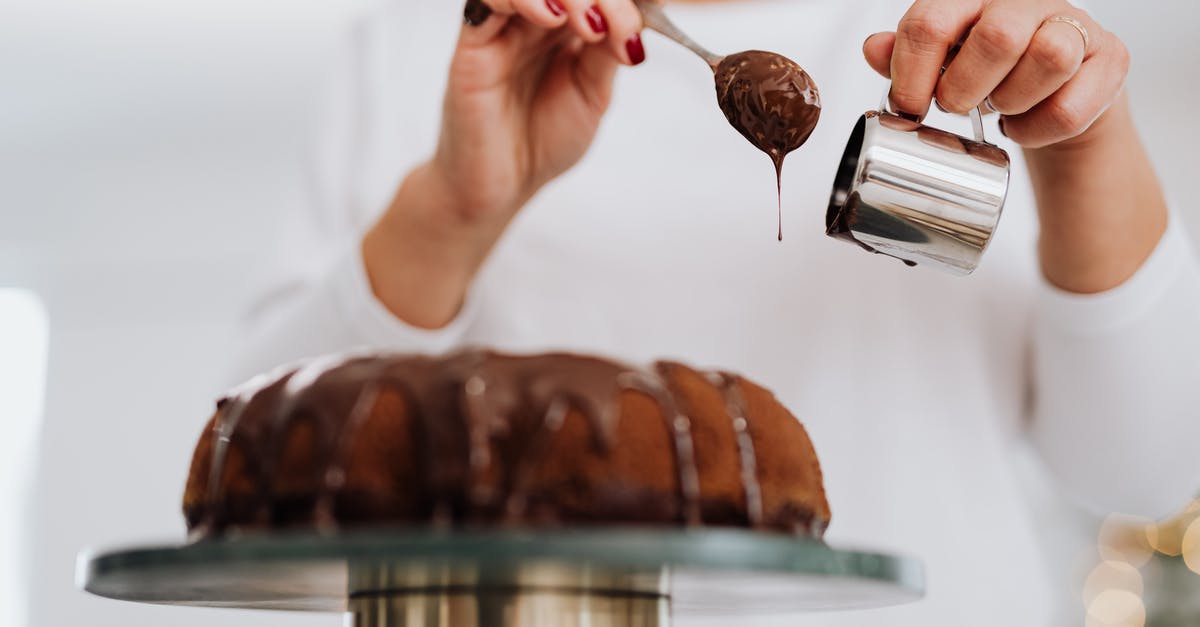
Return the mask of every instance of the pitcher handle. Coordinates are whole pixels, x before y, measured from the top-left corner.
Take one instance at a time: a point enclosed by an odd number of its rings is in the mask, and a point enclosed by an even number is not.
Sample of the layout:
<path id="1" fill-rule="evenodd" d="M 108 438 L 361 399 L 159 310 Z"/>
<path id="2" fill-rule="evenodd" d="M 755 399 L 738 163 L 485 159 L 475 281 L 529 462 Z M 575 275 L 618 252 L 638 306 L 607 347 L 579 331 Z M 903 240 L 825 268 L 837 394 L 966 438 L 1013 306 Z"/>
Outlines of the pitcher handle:
<path id="1" fill-rule="evenodd" d="M 988 143 L 985 137 L 983 121 L 983 103 L 971 110 L 969 114 L 972 124 L 975 141 L 982 143 Z M 891 84 L 889 83 L 883 94 L 880 105 L 879 110 L 886 113 L 895 114 L 890 107 L 890 100 Z"/>

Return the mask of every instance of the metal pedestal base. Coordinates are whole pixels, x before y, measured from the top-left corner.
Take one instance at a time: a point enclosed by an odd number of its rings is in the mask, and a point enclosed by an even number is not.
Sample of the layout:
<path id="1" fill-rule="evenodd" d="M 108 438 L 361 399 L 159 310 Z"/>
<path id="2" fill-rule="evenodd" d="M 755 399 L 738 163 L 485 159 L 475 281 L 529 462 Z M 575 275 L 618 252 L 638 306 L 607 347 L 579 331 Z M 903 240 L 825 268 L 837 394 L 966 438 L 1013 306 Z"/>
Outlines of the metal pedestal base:
<path id="1" fill-rule="evenodd" d="M 345 627 L 666 627 L 670 624 L 668 600 L 664 597 L 622 594 L 603 594 L 566 590 L 472 590 L 390 594 L 350 598 Z"/>

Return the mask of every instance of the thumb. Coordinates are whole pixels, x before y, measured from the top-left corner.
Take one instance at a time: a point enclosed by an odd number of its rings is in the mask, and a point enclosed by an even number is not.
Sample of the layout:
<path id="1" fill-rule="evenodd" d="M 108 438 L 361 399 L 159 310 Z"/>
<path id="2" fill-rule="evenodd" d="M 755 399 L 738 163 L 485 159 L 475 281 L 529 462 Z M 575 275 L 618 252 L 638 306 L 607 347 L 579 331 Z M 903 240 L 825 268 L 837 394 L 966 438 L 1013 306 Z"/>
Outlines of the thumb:
<path id="1" fill-rule="evenodd" d="M 587 45 L 581 51 L 575 62 L 575 71 L 579 79 L 580 88 L 584 96 L 592 107 L 601 113 L 607 108 L 612 96 L 614 78 L 618 68 L 619 64 L 616 58 L 606 47 L 598 45 Z"/>
<path id="2" fill-rule="evenodd" d="M 896 34 L 892 32 L 883 32 L 870 35 L 863 44 L 863 53 L 868 65 L 885 78 L 891 78 L 890 68 L 893 51 L 896 41 Z"/>

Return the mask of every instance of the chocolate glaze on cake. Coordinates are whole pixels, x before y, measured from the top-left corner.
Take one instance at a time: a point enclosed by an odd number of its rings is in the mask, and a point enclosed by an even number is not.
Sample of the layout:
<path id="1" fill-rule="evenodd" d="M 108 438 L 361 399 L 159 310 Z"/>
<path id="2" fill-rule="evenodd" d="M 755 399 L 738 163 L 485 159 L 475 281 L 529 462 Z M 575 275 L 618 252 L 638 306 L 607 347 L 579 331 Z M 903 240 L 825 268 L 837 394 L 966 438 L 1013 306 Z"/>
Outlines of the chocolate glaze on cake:
<path id="1" fill-rule="evenodd" d="M 815 456 L 801 426 L 764 390 L 728 372 L 699 373 L 678 363 L 660 362 L 645 370 L 598 358 L 564 354 L 514 356 L 471 349 L 444 357 L 381 355 L 327 357 L 258 377 L 223 397 L 208 430 L 198 444 L 184 500 L 185 515 L 194 538 L 219 536 L 230 528 L 266 529 L 302 525 L 330 531 L 346 524 L 732 524 L 820 535 L 829 519 Z M 722 429 L 732 433 L 733 445 L 720 445 Z M 770 459 L 758 454 L 756 444 L 772 449 Z M 787 453 L 775 452 L 773 441 L 787 443 Z M 727 475 L 738 485 L 721 487 Z M 777 460 L 764 469 L 763 459 Z"/>
<path id="2" fill-rule="evenodd" d="M 768 155 L 775 166 L 779 191 L 783 161 L 787 154 L 800 147 L 810 136 L 819 120 L 821 108 L 818 89 L 808 74 L 797 64 L 783 56 L 765 51 L 752 50 L 726 56 L 715 69 L 716 90 L 721 109 L 730 124 L 754 145 Z M 781 200 L 778 238 L 782 240 Z"/>

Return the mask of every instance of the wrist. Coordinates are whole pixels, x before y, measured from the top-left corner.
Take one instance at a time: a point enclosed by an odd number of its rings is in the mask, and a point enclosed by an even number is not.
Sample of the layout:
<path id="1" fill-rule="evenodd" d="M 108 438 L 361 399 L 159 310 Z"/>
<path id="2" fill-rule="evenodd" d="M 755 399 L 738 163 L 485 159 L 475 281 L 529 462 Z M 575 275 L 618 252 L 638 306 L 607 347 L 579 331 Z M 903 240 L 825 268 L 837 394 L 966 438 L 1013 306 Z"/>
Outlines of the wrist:
<path id="1" fill-rule="evenodd" d="M 388 208 L 363 237 L 361 245 L 362 258 L 372 291 L 383 305 L 404 322 L 423 328 L 438 328 L 450 322 L 460 309 L 470 283 L 488 248 L 488 238 L 462 216 L 448 181 L 427 163 L 416 168 L 405 178 Z"/>
<path id="2" fill-rule="evenodd" d="M 1098 293 L 1119 286 L 1133 275 L 1157 245 L 1166 226 L 1166 205 L 1153 168 L 1141 145 L 1126 98 L 1122 95 L 1086 132 L 1073 140 L 1025 152 L 1037 199 L 1040 228 L 1039 254 L 1043 275 L 1055 287 L 1074 293 Z"/>

